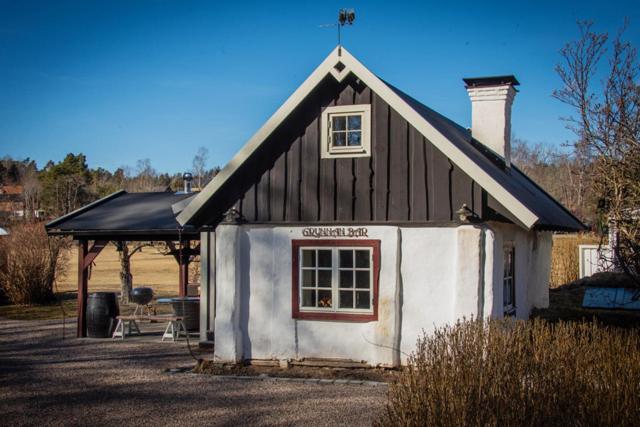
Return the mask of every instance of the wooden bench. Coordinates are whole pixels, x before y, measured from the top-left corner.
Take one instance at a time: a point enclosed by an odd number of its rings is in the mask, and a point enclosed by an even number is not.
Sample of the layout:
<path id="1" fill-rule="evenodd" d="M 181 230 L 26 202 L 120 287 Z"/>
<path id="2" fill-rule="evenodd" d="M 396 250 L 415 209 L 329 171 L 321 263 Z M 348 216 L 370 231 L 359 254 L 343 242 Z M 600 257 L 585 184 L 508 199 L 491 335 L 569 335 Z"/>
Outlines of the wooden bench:
<path id="1" fill-rule="evenodd" d="M 128 331 L 128 335 L 132 335 L 134 332 L 139 335 L 141 334 L 138 326 L 137 321 L 144 320 L 163 322 L 167 322 L 167 326 L 163 334 L 161 341 L 165 341 L 166 338 L 171 338 L 174 342 L 182 336 L 186 337 L 188 333 L 183 322 L 183 317 L 172 315 L 126 315 L 124 316 L 117 316 L 118 323 L 114 332 L 112 338 L 121 338 L 123 341 Z"/>
<path id="2" fill-rule="evenodd" d="M 167 338 L 171 338 L 175 342 L 182 335 L 186 337 L 188 333 L 184 324 L 182 316 L 166 315 L 152 315 L 147 317 L 151 320 L 162 321 L 168 321 L 167 326 L 163 335 L 161 341 L 163 341 Z"/>
<path id="3" fill-rule="evenodd" d="M 126 331 L 128 328 L 128 335 L 132 335 L 134 331 L 139 335 L 141 334 L 140 330 L 136 321 L 141 319 L 142 316 L 133 315 L 129 316 L 117 316 L 118 322 L 111 339 L 121 338 L 123 341 L 127 333 Z"/>

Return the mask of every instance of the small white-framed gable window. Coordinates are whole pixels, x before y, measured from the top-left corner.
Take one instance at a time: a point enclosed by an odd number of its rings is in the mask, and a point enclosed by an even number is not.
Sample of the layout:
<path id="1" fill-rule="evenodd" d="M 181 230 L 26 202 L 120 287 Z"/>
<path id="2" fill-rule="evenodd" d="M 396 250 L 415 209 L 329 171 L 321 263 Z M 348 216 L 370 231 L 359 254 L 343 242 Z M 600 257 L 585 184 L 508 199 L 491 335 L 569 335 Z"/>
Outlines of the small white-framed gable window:
<path id="1" fill-rule="evenodd" d="M 371 122 L 371 106 L 367 104 L 360 104 L 358 105 L 332 106 L 325 109 L 322 114 L 322 128 L 321 141 L 323 149 L 322 148 L 321 158 L 353 157 L 361 157 L 370 156 Z"/>

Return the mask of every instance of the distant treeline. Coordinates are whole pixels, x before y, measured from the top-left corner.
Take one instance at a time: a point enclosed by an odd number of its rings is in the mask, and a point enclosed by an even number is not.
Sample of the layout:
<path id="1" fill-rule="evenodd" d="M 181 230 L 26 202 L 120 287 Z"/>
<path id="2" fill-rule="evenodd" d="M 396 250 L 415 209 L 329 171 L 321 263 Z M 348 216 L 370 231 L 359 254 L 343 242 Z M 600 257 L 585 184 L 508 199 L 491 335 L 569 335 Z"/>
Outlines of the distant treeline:
<path id="1" fill-rule="evenodd" d="M 112 172 L 103 168 L 89 168 L 84 154 L 69 153 L 61 162 L 48 161 L 41 169 L 32 159 L 19 160 L 5 157 L 0 161 L 0 185 L 5 188 L 14 187 L 12 191 L 18 190 L 17 186 L 21 187 L 21 203 L 26 219 L 34 218 L 36 212 L 43 212 L 45 217 L 54 217 L 66 214 L 84 205 L 121 189 L 131 192 L 164 191 L 177 191 L 183 187 L 182 174 L 188 170 L 171 174 L 157 171 L 148 159 L 139 160 L 134 168 L 123 166 Z M 201 147 L 194 158 L 191 172 L 194 177 L 194 188 L 203 187 L 218 173 L 220 167 L 206 168 L 207 150 Z"/>
<path id="2" fill-rule="evenodd" d="M 593 184 L 593 176 L 594 160 L 582 155 L 576 150 L 567 151 L 541 144 L 534 144 L 515 138 L 512 142 L 512 162 L 547 192 L 586 224 L 598 228 L 598 197 L 594 191 Z"/>
<path id="3" fill-rule="evenodd" d="M 61 162 L 49 161 L 41 170 L 31 159 L 17 160 L 6 157 L 0 161 L 0 184 L 5 185 L 22 185 L 26 217 L 38 210 L 42 210 L 49 217 L 65 214 L 83 205 L 121 189 L 131 192 L 158 191 L 177 191 L 183 187 L 182 172 L 170 174 L 165 172 L 160 173 L 152 167 L 149 159 L 139 160 L 135 168 L 121 167 L 112 172 L 100 167 L 93 169 L 88 168 L 85 155 L 69 153 Z M 590 165 L 571 154 L 539 144 L 530 144 L 515 138 L 512 150 L 512 161 L 550 194 L 585 222 L 593 224 L 596 204 L 595 198 L 591 191 L 590 176 Z M 206 168 L 207 150 L 200 148 L 193 161 L 194 188 L 203 187 L 216 175 L 220 167 Z"/>

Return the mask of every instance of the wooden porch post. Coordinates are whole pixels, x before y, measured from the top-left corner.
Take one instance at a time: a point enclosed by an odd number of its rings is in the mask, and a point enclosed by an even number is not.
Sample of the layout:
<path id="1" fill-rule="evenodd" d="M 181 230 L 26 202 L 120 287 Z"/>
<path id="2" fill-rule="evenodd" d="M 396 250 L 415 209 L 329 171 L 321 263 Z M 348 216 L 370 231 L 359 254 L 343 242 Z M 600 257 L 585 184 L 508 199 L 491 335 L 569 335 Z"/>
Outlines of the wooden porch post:
<path id="1" fill-rule="evenodd" d="M 179 269 L 179 296 L 184 298 L 188 294 L 187 290 L 189 279 L 189 271 L 190 249 L 190 241 L 186 240 L 188 241 L 180 242 L 182 250 L 182 255 L 178 255 Z"/>
<path id="2" fill-rule="evenodd" d="M 78 240 L 78 287 L 77 318 L 78 316 L 77 325 L 77 338 L 86 337 L 86 316 L 87 302 L 88 280 L 88 266 L 85 265 L 85 259 L 88 253 L 88 240 Z"/>

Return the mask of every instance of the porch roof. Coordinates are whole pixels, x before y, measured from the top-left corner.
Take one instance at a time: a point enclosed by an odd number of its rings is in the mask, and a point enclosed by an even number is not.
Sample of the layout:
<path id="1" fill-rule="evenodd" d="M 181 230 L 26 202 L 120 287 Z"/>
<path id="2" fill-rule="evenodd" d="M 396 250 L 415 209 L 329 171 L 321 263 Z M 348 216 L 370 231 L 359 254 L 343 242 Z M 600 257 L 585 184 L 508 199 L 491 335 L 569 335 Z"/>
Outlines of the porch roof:
<path id="1" fill-rule="evenodd" d="M 131 193 L 121 190 L 50 222 L 46 226 L 47 232 L 51 235 L 70 235 L 77 239 L 100 240 L 199 240 L 198 230 L 189 226 L 182 227 L 176 220 L 176 213 L 171 206 L 192 197 L 194 193 L 155 192 Z"/>

